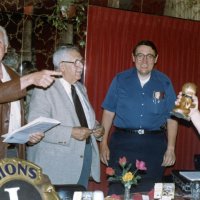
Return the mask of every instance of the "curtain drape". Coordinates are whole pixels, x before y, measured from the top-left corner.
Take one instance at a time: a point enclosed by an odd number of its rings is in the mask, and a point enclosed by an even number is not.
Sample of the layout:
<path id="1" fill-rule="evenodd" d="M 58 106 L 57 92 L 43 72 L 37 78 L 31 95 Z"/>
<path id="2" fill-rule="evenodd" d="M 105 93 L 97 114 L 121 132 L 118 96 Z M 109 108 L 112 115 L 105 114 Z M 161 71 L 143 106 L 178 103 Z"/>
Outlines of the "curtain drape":
<path id="1" fill-rule="evenodd" d="M 158 49 L 159 55 L 158 61 L 156 68 L 168 75 L 171 79 L 177 93 L 181 90 L 182 86 L 185 82 L 193 82 L 200 88 L 200 28 L 200 22 L 195 21 L 183 20 L 171 17 L 157 16 L 150 15 L 109 8 L 90 6 L 88 10 L 88 26 L 87 33 L 86 60 L 85 83 L 87 87 L 90 100 L 94 108 L 97 115 L 97 119 L 101 121 L 101 104 L 105 96 L 112 79 L 117 73 L 126 69 L 133 65 L 131 55 L 133 46 L 142 39 L 146 39 L 154 41 Z M 175 166 L 168 169 L 165 173 L 169 173 L 173 169 L 194 169 L 193 158 L 194 154 L 200 153 L 200 139 L 197 132 L 190 122 L 179 120 L 179 126 L 176 149 L 177 160 Z M 91 190 L 100 189 L 106 192 L 107 184 L 105 172 L 105 166 L 102 165 L 101 176 L 102 180 L 101 184 L 90 184 Z"/>

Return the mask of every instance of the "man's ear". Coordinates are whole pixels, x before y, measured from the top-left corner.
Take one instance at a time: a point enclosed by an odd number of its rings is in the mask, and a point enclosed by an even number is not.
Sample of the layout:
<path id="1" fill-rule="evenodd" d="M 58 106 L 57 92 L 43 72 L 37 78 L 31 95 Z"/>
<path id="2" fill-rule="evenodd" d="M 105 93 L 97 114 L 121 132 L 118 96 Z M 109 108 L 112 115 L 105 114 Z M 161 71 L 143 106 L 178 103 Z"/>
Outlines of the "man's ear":
<path id="1" fill-rule="evenodd" d="M 4 48 L 5 53 L 7 53 L 8 47 L 6 44 Z"/>
<path id="2" fill-rule="evenodd" d="M 64 64 L 65 63 L 60 63 L 59 70 L 60 72 L 64 72 L 64 67 L 65 69 Z"/>
<path id="3" fill-rule="evenodd" d="M 158 59 L 158 55 L 157 55 L 154 62 L 156 64 Z"/>
<path id="4" fill-rule="evenodd" d="M 135 56 L 132 52 L 132 59 L 134 63 L 136 60 Z"/>

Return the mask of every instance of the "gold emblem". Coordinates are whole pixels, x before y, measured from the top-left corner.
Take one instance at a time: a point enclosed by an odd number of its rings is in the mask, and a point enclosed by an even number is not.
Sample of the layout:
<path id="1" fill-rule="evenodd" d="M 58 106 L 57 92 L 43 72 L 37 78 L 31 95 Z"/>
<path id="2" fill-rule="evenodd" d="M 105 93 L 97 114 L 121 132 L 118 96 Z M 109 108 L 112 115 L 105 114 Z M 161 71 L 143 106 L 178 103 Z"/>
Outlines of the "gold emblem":
<path id="1" fill-rule="evenodd" d="M 42 169 L 38 166 L 28 161 L 16 158 L 7 158 L 0 160 L 0 197 L 5 200 L 28 200 L 26 199 L 33 200 L 31 199 L 36 200 L 34 199 L 41 200 L 59 200 L 59 198 L 56 192 L 47 175 L 43 174 L 42 173 Z"/>

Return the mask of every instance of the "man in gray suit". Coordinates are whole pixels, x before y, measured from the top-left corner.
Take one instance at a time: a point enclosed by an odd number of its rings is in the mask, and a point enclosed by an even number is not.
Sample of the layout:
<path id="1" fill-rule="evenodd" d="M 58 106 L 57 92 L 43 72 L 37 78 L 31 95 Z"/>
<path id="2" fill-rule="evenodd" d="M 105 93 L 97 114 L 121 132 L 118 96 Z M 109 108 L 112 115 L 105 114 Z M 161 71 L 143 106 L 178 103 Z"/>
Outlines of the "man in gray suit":
<path id="1" fill-rule="evenodd" d="M 78 49 L 73 46 L 62 46 L 56 50 L 53 56 L 54 67 L 56 71 L 61 71 L 63 77 L 56 80 L 52 86 L 47 89 L 34 89 L 31 99 L 28 120 L 29 122 L 40 116 L 53 118 L 61 122 L 61 124 L 53 128 L 45 133 L 45 137 L 38 143 L 32 146 L 29 146 L 27 150 L 27 158 L 41 167 L 44 173 L 48 175 L 53 185 L 64 184 L 79 184 L 83 185 L 87 188 L 89 177 L 92 177 L 96 182 L 100 182 L 100 166 L 98 146 L 95 140 L 101 138 L 103 131 L 103 127 L 97 128 L 97 122 L 95 119 L 95 114 L 89 101 L 86 91 L 86 89 L 83 84 L 79 82 L 83 71 L 84 64 L 83 59 Z M 83 108 L 86 117 L 87 127 L 82 127 L 75 109 L 71 92 L 71 86 L 74 86 Z"/>

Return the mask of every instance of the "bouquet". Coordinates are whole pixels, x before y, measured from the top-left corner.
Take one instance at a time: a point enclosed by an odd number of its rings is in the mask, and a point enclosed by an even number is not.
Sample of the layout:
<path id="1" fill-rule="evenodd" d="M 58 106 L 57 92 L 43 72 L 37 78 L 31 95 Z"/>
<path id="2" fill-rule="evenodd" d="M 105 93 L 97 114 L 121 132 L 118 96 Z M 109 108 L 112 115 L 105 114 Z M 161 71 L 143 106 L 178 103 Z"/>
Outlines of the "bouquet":
<path id="1" fill-rule="evenodd" d="M 120 159 L 119 157 L 119 162 L 118 162 L 122 171 L 123 172 L 119 175 L 120 174 L 116 174 L 115 170 L 113 168 L 109 167 L 106 168 L 106 174 L 109 176 L 108 181 L 115 182 L 120 181 L 124 186 L 126 188 L 130 189 L 132 185 L 136 185 L 138 184 L 138 180 L 139 180 L 142 178 L 138 175 L 137 174 L 138 170 L 147 170 L 146 165 L 145 167 L 145 162 L 137 160 L 136 161 L 135 165 L 136 169 L 133 171 L 130 170 L 132 165 L 130 162 L 128 165 L 126 157 L 121 157 Z"/>

